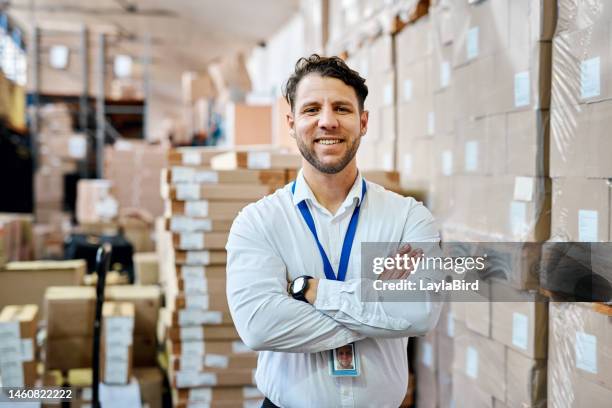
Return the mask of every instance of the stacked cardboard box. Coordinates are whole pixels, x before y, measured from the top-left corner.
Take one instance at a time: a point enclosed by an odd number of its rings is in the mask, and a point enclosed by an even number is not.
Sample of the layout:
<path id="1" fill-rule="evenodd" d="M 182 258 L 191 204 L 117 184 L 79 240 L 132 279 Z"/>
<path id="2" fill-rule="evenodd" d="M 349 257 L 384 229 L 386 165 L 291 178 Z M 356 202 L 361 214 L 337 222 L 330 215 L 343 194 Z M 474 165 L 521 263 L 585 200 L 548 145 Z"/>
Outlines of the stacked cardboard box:
<path id="1" fill-rule="evenodd" d="M 33 216 L 25 214 L 18 214 L 0 213 L 0 270 L 6 262 L 31 260 L 33 256 L 33 250 L 34 240 L 32 228 L 33 228 Z"/>
<path id="2" fill-rule="evenodd" d="M 559 20 L 553 41 L 550 170 L 553 179 L 552 233 L 557 239 L 586 242 L 609 241 L 612 222 L 610 216 L 611 206 L 610 179 L 612 175 L 612 168 L 606 154 L 612 146 L 608 134 L 612 118 L 612 93 L 610 73 L 611 62 L 609 50 L 611 42 L 610 33 L 612 9 L 607 1 L 595 6 L 583 1 L 565 0 L 559 2 Z"/>
<path id="3" fill-rule="evenodd" d="M 102 312 L 102 327 L 100 361 L 100 369 L 102 381 L 107 384 L 124 385 L 129 383 L 132 376 L 133 338 L 134 323 L 135 317 L 134 305 L 130 303 L 112 302 L 104 302 Z"/>
<path id="4" fill-rule="evenodd" d="M 88 143 L 85 135 L 74 133 L 71 114 L 67 106 L 62 104 L 49 104 L 39 109 L 39 131 L 38 135 L 39 147 L 38 167 L 35 177 L 35 209 L 37 221 L 47 223 L 60 216 L 63 210 L 64 196 L 64 178 L 65 174 L 77 172 L 78 162 L 85 159 L 87 155 Z"/>
<path id="5" fill-rule="evenodd" d="M 456 302 L 451 305 L 454 321 L 453 399 L 456 407 L 531 406 L 544 406 L 546 401 L 547 335 L 548 304 L 546 300 L 534 292 L 519 291 L 501 282 L 494 282 L 483 290 L 484 297 L 480 301 L 468 302 Z"/>
<path id="6" fill-rule="evenodd" d="M 38 306 L 34 305 L 19 306 L 15 305 L 4 306 L 0 315 L 0 337 L 1 341 L 0 354 L 0 376 L 3 387 L 30 387 L 34 386 L 37 378 L 36 337 L 38 321 Z"/>
<path id="7" fill-rule="evenodd" d="M 78 181 L 77 188 L 76 217 L 79 223 L 97 223 L 109 221 L 115 219 L 118 214 L 118 201 L 113 197 L 112 188 L 112 181 L 101 179 L 82 179 Z"/>
<path id="8" fill-rule="evenodd" d="M 67 370 L 75 368 L 86 368 L 91 367 L 93 326 L 95 311 L 95 289 L 91 287 L 49 287 L 45 294 L 45 309 L 47 324 L 47 335 L 45 351 L 45 364 L 46 370 Z M 106 289 L 105 297 L 107 301 L 130 303 L 134 305 L 134 319 L 133 358 L 134 367 L 151 367 L 157 364 L 157 352 L 156 329 L 159 316 L 160 300 L 160 289 L 156 286 L 129 286 L 111 286 Z M 75 320 L 81 323 L 75 325 Z"/>
<path id="9" fill-rule="evenodd" d="M 367 133 L 361 140 L 361 146 L 357 155 L 359 168 L 363 170 L 384 170 L 391 171 L 395 169 L 394 157 L 396 137 L 395 122 L 395 72 L 394 67 L 392 39 L 391 35 L 383 34 L 358 50 L 355 54 L 351 56 L 347 63 L 365 78 L 369 91 L 365 104 L 365 108 L 369 113 L 369 119 Z"/>
<path id="10" fill-rule="evenodd" d="M 225 292 L 225 246 L 232 221 L 243 207 L 285 185 L 287 178 L 287 169 L 300 164 L 295 155 L 287 155 L 268 151 L 211 153 L 210 149 L 202 148 L 180 152 L 170 152 L 170 163 L 180 156 L 180 165 L 172 166 L 162 172 L 162 193 L 166 199 L 167 217 L 158 224 L 158 245 L 166 248 L 159 248 L 161 279 L 166 297 L 166 309 L 163 314 L 161 330 L 166 338 L 169 380 L 173 390 L 173 402 L 175 406 L 186 406 L 191 403 L 241 405 L 249 401 L 261 401 L 261 396 L 252 386 L 257 356 L 242 343 L 232 323 Z"/>
<path id="11" fill-rule="evenodd" d="M 0 269 L 0 307 L 11 304 L 37 304 L 43 311 L 43 301 L 46 289 L 51 286 L 62 285 L 80 285 L 86 272 L 86 261 L 81 260 L 53 261 L 42 261 L 10 262 Z"/>
<path id="12" fill-rule="evenodd" d="M 160 196 L 159 185 L 159 176 L 161 169 L 166 166 L 167 150 L 159 145 L 150 145 L 145 142 L 129 141 L 118 141 L 112 147 L 108 147 L 105 152 L 105 178 L 112 182 L 114 196 L 117 200 L 121 209 L 135 208 L 146 211 L 152 218 L 163 214 L 163 203 Z"/>
<path id="13" fill-rule="evenodd" d="M 612 311 L 610 306 L 591 303 L 565 303 L 551 302 L 550 306 L 548 394 L 549 407 L 604 407 L 609 405 L 612 398 L 612 354 L 609 349 L 612 342 L 612 324 L 610 318 Z"/>

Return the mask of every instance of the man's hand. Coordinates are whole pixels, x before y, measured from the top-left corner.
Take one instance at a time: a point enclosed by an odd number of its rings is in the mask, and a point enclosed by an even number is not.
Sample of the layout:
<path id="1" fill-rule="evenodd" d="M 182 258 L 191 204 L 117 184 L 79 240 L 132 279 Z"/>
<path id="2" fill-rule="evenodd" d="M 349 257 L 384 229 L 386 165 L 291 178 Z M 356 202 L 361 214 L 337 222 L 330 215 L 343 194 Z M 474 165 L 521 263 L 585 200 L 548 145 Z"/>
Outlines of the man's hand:
<path id="1" fill-rule="evenodd" d="M 308 303 L 312 305 L 316 301 L 318 285 L 319 279 L 315 278 L 308 280 L 308 287 L 304 295 Z"/>
<path id="2" fill-rule="evenodd" d="M 394 259 L 398 255 L 402 257 L 406 254 L 408 254 L 409 260 L 409 264 L 407 269 L 387 269 L 380 274 L 378 279 L 383 280 L 397 280 L 406 279 L 411 273 L 414 269 L 414 264 L 412 263 L 412 259 L 422 257 L 424 252 L 419 248 L 413 249 L 408 243 L 399 249 L 396 254 L 393 255 Z"/>

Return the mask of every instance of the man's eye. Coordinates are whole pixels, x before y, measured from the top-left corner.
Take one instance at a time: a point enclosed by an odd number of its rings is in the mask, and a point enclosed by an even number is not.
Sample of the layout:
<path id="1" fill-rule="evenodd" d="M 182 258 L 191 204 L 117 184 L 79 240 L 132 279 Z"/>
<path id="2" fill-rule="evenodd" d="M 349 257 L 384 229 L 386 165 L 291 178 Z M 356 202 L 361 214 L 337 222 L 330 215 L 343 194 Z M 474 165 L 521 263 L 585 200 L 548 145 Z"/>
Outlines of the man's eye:
<path id="1" fill-rule="evenodd" d="M 318 111 L 318 109 L 313 107 L 314 108 L 308 108 L 303 111 L 306 113 L 314 113 Z"/>
<path id="2" fill-rule="evenodd" d="M 343 107 L 338 107 L 335 109 L 339 112 L 349 112 L 349 110 L 347 108 Z"/>

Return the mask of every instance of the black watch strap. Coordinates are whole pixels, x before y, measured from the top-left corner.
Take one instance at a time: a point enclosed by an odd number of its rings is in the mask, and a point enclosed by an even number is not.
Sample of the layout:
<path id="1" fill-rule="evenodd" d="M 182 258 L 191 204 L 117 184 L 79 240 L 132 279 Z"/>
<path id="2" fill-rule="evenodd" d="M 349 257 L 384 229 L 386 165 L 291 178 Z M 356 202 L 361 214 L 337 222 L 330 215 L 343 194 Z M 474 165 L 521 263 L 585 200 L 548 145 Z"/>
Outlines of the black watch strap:
<path id="1" fill-rule="evenodd" d="M 308 281 L 313 278 L 312 276 L 304 275 L 293 280 L 290 285 L 290 293 L 293 298 L 308 303 L 308 302 L 305 296 L 305 293 L 308 288 Z M 304 279 L 306 283 L 302 289 L 303 290 L 297 291 L 299 292 L 294 292 L 294 284 L 296 280 L 301 278 L 302 278 Z"/>

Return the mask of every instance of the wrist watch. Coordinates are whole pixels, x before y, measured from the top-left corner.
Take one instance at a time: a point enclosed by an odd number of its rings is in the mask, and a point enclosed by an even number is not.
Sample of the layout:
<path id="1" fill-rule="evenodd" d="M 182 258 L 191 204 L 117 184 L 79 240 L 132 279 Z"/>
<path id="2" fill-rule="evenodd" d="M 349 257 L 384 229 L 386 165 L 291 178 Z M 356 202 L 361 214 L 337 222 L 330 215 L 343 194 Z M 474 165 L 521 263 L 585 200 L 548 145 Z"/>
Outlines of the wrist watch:
<path id="1" fill-rule="evenodd" d="M 295 279 L 290 283 L 289 288 L 289 293 L 294 299 L 303 301 L 308 303 L 305 296 L 305 293 L 308 288 L 308 281 L 313 278 L 312 276 L 304 275 Z"/>

